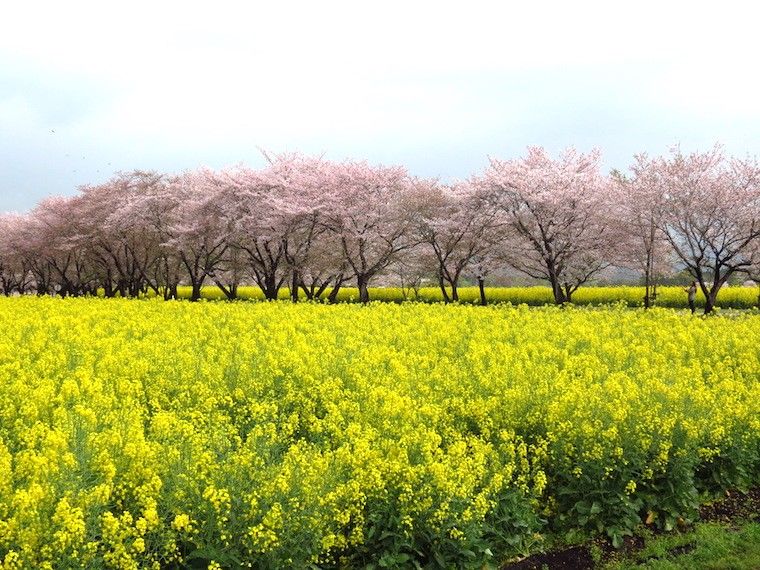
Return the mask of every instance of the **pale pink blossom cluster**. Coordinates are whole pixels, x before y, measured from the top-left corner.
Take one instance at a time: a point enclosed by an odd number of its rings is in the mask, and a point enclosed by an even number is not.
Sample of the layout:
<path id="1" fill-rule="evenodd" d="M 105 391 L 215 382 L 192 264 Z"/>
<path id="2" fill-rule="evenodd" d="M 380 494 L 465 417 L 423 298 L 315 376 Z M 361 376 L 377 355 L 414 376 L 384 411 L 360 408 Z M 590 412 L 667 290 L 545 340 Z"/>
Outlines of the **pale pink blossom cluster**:
<path id="1" fill-rule="evenodd" d="M 602 174 L 598 150 L 585 154 L 570 148 L 554 159 L 543 148 L 531 147 L 523 158 L 505 161 L 492 159 L 484 172 L 453 184 L 410 176 L 404 168 L 376 166 L 363 162 L 338 162 L 295 154 L 269 156 L 266 168 L 237 167 L 217 171 L 205 168 L 175 175 L 138 171 L 118 174 L 106 183 L 81 187 L 75 196 L 47 198 L 28 213 L 0 215 L 0 286 L 4 294 L 32 294 L 136 296 L 152 291 L 167 298 L 176 297 L 179 284 L 191 285 L 193 299 L 199 299 L 203 285 L 214 284 L 233 300 L 241 284 L 256 283 L 267 299 L 276 299 L 281 288 L 288 287 L 292 299 L 327 297 L 334 301 L 341 286 L 349 282 L 358 285 L 360 300 L 369 301 L 369 285 L 393 274 L 412 287 L 426 277 L 438 283 L 445 301 L 458 301 L 458 287 L 465 278 L 478 283 L 485 304 L 485 281 L 494 271 L 507 267 L 550 284 L 557 304 L 570 301 L 574 292 L 610 265 L 639 269 L 647 287 L 645 304 L 653 302 L 659 276 L 681 269 L 688 271 L 703 290 L 711 311 L 718 291 L 735 273 L 757 275 L 760 234 L 760 170 L 755 160 L 726 157 L 718 146 L 706 153 L 684 154 L 677 149 L 662 157 L 636 156 L 628 173 Z"/>

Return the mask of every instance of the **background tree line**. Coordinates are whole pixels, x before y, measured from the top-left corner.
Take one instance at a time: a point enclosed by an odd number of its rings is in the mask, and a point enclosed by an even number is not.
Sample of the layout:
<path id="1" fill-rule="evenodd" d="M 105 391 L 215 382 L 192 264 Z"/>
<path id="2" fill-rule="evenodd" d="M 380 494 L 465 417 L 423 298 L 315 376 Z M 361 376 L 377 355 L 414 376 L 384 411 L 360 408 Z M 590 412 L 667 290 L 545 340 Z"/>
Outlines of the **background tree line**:
<path id="1" fill-rule="evenodd" d="M 410 176 L 403 167 L 376 166 L 356 161 L 335 162 L 296 154 L 269 156 L 266 168 L 237 167 L 216 171 L 204 168 L 176 175 L 139 171 L 120 173 L 104 184 L 81 186 L 76 196 L 47 198 L 28 213 L 0 215 L 0 286 L 4 294 L 30 294 L 137 296 L 151 291 L 167 299 L 176 298 L 179 284 L 191 285 L 193 301 L 199 299 L 202 286 L 213 283 L 234 300 L 240 284 L 255 282 L 268 299 L 276 299 L 281 287 L 289 288 L 293 300 L 318 298 L 326 293 L 332 302 L 343 284 L 355 283 L 362 302 L 369 301 L 369 284 L 391 270 L 408 285 L 428 276 L 436 280 L 446 302 L 458 300 L 457 287 L 464 278 L 478 283 L 485 304 L 485 282 L 494 271 L 507 267 L 550 284 L 556 303 L 570 302 L 575 291 L 610 265 L 640 271 L 646 287 L 645 306 L 653 303 L 659 278 L 686 268 L 706 297 L 705 312 L 712 311 L 719 289 L 736 273 L 756 278 L 760 272 L 760 170 L 756 159 L 727 157 L 718 146 L 707 152 L 684 154 L 677 148 L 665 157 L 636 156 L 628 172 L 601 173 L 599 151 L 584 154 L 568 148 L 556 160 L 540 147 L 529 148 L 523 158 L 504 161 L 492 159 L 484 172 L 452 184 Z"/>

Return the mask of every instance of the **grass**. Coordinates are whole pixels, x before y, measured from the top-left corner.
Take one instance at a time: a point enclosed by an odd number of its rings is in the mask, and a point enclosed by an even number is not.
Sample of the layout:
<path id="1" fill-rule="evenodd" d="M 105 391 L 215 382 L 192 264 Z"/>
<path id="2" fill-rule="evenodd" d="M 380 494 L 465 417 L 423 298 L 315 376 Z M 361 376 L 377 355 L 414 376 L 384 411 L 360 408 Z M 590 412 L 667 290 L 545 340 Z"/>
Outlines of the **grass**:
<path id="1" fill-rule="evenodd" d="M 646 537 L 644 548 L 622 560 L 611 561 L 602 567 L 608 570 L 621 570 L 644 569 L 654 570 L 697 569 L 729 570 L 757 570 L 760 566 L 760 522 L 745 522 L 736 526 L 714 522 L 699 523 L 688 531 L 667 535 L 650 535 Z"/>

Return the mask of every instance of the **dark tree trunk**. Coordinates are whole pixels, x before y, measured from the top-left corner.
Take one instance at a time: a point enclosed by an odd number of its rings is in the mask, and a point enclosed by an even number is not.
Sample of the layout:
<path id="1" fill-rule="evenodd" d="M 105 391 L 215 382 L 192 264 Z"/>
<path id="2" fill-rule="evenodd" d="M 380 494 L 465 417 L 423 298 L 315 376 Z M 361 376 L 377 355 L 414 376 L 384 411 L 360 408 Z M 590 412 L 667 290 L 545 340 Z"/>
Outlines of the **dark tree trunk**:
<path id="1" fill-rule="evenodd" d="M 333 304 L 337 303 L 337 297 L 341 287 L 341 283 L 339 281 L 331 290 L 328 296 L 328 303 Z"/>
<path id="2" fill-rule="evenodd" d="M 452 293 L 451 297 L 453 302 L 457 302 L 459 301 L 458 290 L 458 285 L 456 281 L 452 281 L 451 284 Z"/>
<path id="3" fill-rule="evenodd" d="M 556 278 L 552 278 L 550 281 L 552 288 L 554 298 L 556 305 L 562 305 L 569 300 L 566 298 L 561 285 Z"/>
<path id="4" fill-rule="evenodd" d="M 651 273 L 649 265 L 650 263 L 648 253 L 647 266 L 645 272 L 645 288 L 644 305 L 645 309 L 649 309 L 652 305 L 653 295 L 651 288 Z"/>
<path id="5" fill-rule="evenodd" d="M 363 304 L 367 304 L 370 300 L 368 288 L 368 282 L 369 278 L 363 275 L 361 276 L 357 276 L 357 283 L 359 291 L 359 301 Z"/>
<path id="6" fill-rule="evenodd" d="M 279 287 L 274 273 L 267 273 L 264 277 L 264 281 L 262 289 L 266 300 L 278 300 Z"/>
<path id="7" fill-rule="evenodd" d="M 451 301 L 447 291 L 443 274 L 440 270 L 439 272 L 439 286 L 442 293 L 443 301 L 447 304 Z"/>
<path id="8" fill-rule="evenodd" d="M 705 303 L 704 314 L 706 315 L 712 312 L 716 305 L 718 293 L 722 287 L 730 278 L 734 271 L 729 269 L 724 275 L 720 276 L 720 267 L 716 267 L 715 269 L 711 288 L 708 290 L 703 280 L 699 279 L 699 284 L 705 298 Z"/>
<path id="9" fill-rule="evenodd" d="M 573 290 L 571 286 L 566 283 L 564 285 L 564 293 L 567 304 L 572 302 L 572 295 L 574 291 Z"/>
<path id="10" fill-rule="evenodd" d="M 654 304 L 656 295 L 656 284 L 654 290 L 652 284 L 652 280 L 654 272 L 654 245 L 656 234 L 655 235 L 656 229 L 652 221 L 649 239 L 651 246 L 647 248 L 645 274 L 645 294 L 644 303 L 645 309 L 649 309 Z"/>
<path id="11" fill-rule="evenodd" d="M 310 301 L 315 299 L 315 293 L 316 285 L 312 284 L 311 286 L 308 286 L 302 281 L 299 286 L 304 293 L 306 297 L 306 299 Z"/>
<path id="12" fill-rule="evenodd" d="M 164 300 L 177 299 L 178 297 L 178 283 L 174 282 L 166 285 L 164 289 Z"/>
<path id="13" fill-rule="evenodd" d="M 299 287 L 300 279 L 299 274 L 297 270 L 293 270 L 291 279 L 290 292 L 289 290 L 291 300 L 293 303 L 297 303 L 299 299 Z"/>
<path id="14" fill-rule="evenodd" d="M 713 288 L 713 289 L 709 294 L 705 296 L 705 301 L 704 314 L 706 315 L 712 312 L 715 306 L 717 295 L 717 288 Z"/>
<path id="15" fill-rule="evenodd" d="M 308 287 L 302 279 L 299 285 L 301 291 L 303 291 L 307 299 L 311 301 L 320 299 L 322 295 L 329 285 L 329 281 L 325 279 L 322 283 L 312 282 Z"/>
<path id="16" fill-rule="evenodd" d="M 138 279 L 134 279 L 130 281 L 129 292 L 130 296 L 135 297 L 135 298 L 139 297 L 142 289 L 142 283 Z"/>
<path id="17" fill-rule="evenodd" d="M 330 304 L 334 304 L 338 302 L 338 294 L 344 282 L 345 282 L 351 277 L 346 277 L 343 272 L 340 272 L 335 278 L 333 287 L 330 292 L 328 296 L 328 301 Z"/>
<path id="18" fill-rule="evenodd" d="M 192 285 L 191 302 L 195 302 L 201 299 L 201 290 L 203 282 L 203 278 L 198 280 L 192 280 Z"/>
<path id="19" fill-rule="evenodd" d="M 481 306 L 486 306 L 487 302 L 484 281 L 484 277 L 479 277 L 477 278 L 480 297 L 480 302 Z"/>
<path id="20" fill-rule="evenodd" d="M 216 280 L 215 283 L 219 289 L 223 292 L 227 300 L 233 300 L 237 299 L 237 293 L 238 287 L 237 283 L 231 283 L 228 288 L 225 284 L 220 281 Z"/>

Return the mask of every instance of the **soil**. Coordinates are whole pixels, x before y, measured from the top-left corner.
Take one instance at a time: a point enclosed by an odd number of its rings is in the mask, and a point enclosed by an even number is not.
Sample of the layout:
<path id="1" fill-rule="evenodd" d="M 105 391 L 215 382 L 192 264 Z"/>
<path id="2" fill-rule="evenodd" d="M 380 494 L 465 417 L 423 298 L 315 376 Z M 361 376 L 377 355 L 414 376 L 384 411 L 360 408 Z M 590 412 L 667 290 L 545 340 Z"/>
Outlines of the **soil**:
<path id="1" fill-rule="evenodd" d="M 503 568 L 511 570 L 541 570 L 546 567 L 553 569 L 589 570 L 594 568 L 594 563 L 588 547 L 584 546 L 576 546 L 568 549 L 533 555 L 518 562 L 512 563 L 507 565 Z"/>
<path id="2" fill-rule="evenodd" d="M 728 523 L 738 519 L 746 519 L 755 521 L 760 520 L 760 486 L 749 490 L 746 494 L 738 491 L 726 491 L 726 497 L 707 505 L 703 505 L 700 509 L 700 519 L 703 521 L 710 521 Z"/>
<path id="3" fill-rule="evenodd" d="M 595 564 L 591 555 L 591 546 L 596 545 L 606 559 L 616 551 L 610 543 L 603 539 L 598 539 L 588 544 L 532 555 L 522 560 L 504 565 L 501 570 L 541 570 L 545 568 L 552 570 L 593 570 Z M 714 522 L 729 523 L 740 520 L 760 521 L 760 486 L 745 493 L 738 491 L 727 491 L 724 498 L 702 506 L 699 511 L 701 522 Z M 620 552 L 628 554 L 643 548 L 645 543 L 642 537 L 626 537 Z M 675 548 L 672 553 L 678 555 L 685 554 L 694 549 L 696 545 L 690 544 Z"/>

